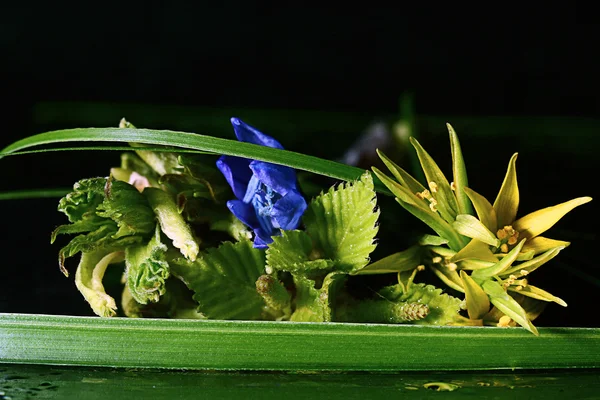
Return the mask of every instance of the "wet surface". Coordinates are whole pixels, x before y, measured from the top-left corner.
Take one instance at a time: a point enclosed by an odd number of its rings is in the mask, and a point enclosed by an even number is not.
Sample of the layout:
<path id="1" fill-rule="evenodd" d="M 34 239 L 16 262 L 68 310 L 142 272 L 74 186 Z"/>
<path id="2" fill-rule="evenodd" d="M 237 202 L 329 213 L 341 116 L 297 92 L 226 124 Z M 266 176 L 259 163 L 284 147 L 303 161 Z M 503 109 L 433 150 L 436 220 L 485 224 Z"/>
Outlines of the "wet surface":
<path id="1" fill-rule="evenodd" d="M 199 398 L 222 399 L 232 398 L 265 399 L 286 397 L 290 399 L 299 398 L 361 399 L 400 395 L 404 398 L 447 398 L 484 397 L 490 399 L 564 398 L 595 399 L 600 395 L 600 374 L 598 370 L 580 370 L 505 372 L 430 372 L 387 374 L 298 372 L 294 373 L 275 373 L 151 370 L 145 370 L 25 365 L 0 365 L 0 400 L 33 399 L 92 399 L 121 398 L 186 399 Z"/>

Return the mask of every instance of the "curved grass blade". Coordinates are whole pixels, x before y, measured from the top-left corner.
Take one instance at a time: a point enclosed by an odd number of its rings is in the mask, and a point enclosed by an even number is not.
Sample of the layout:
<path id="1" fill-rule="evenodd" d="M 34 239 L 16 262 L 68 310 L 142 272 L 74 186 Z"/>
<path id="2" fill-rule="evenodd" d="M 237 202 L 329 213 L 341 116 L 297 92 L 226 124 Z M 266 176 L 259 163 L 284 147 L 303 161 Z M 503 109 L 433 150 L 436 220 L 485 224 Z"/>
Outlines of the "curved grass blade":
<path id="1" fill-rule="evenodd" d="M 0 153 L 0 159 L 13 153 L 21 152 L 32 147 L 46 145 L 69 142 L 106 142 L 137 143 L 149 145 L 171 146 L 177 148 L 213 153 L 219 155 L 230 155 L 264 161 L 287 166 L 337 179 L 348 181 L 359 179 L 365 171 L 359 168 L 328 160 L 291 151 L 275 149 L 238 141 L 191 133 L 166 130 L 136 129 L 122 128 L 75 128 L 77 129 L 60 130 L 38 134 L 17 141 L 5 147 Z M 376 191 L 381 193 L 390 194 L 385 186 L 376 180 Z"/>

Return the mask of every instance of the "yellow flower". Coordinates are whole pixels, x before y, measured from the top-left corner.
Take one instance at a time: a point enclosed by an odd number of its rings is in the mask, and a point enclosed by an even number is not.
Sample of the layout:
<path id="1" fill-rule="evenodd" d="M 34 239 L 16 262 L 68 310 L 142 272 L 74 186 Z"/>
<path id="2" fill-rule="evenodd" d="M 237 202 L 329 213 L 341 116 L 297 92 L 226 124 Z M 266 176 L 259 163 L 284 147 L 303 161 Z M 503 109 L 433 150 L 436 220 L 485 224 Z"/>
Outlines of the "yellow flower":
<path id="1" fill-rule="evenodd" d="M 537 287 L 530 285 L 526 276 L 554 257 L 571 243 L 539 236 L 574 208 L 591 201 L 591 197 L 580 197 L 555 206 L 541 209 L 516 220 L 519 203 L 519 191 L 516 174 L 516 154 L 511 158 L 504 181 L 493 205 L 481 195 L 468 187 L 467 174 L 458 138 L 452 127 L 448 124 L 452 154 L 453 180 L 450 184 L 435 162 L 416 140 L 411 138 L 427 180 L 429 190 L 383 154 L 378 153 L 396 180 L 389 177 L 376 168 L 372 170 L 395 196 L 398 203 L 433 229 L 438 236 L 428 235 L 419 243 L 429 250 L 430 257 L 422 261 L 449 287 L 464 293 L 469 317 L 473 320 L 485 320 L 490 311 L 490 303 L 494 305 L 494 313 L 501 312 L 515 322 L 536 334 L 528 313 L 515 299 L 525 296 L 566 306 L 564 301 Z"/>

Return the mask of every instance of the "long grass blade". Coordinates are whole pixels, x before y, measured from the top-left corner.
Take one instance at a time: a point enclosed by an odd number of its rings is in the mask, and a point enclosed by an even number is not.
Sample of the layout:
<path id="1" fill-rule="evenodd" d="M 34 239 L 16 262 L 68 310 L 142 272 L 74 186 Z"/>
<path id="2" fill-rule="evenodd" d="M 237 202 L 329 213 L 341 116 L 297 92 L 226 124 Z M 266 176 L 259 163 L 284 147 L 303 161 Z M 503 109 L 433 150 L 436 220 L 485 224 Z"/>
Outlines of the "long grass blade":
<path id="1" fill-rule="evenodd" d="M 232 370 L 326 370 L 351 371 L 452 370 L 520 369 L 547 368 L 600 368 L 600 330 L 581 328 L 541 328 L 539 338 L 520 328 L 468 327 L 442 327 L 403 325 L 223 321 L 209 320 L 171 320 L 0 314 L 0 363 L 14 363 L 149 368 Z"/>
<path id="2" fill-rule="evenodd" d="M 290 167 L 346 181 L 358 179 L 365 171 L 359 168 L 320 158 L 291 151 L 275 149 L 237 141 L 192 133 L 164 130 L 108 128 L 78 128 L 43 133 L 24 138 L 9 145 L 0 152 L 0 158 L 15 152 L 22 152 L 32 147 L 70 142 L 106 142 L 137 143 L 172 147 L 224 155 L 229 155 L 265 161 Z M 376 180 L 375 185 L 378 192 L 389 194 L 388 189 Z"/>

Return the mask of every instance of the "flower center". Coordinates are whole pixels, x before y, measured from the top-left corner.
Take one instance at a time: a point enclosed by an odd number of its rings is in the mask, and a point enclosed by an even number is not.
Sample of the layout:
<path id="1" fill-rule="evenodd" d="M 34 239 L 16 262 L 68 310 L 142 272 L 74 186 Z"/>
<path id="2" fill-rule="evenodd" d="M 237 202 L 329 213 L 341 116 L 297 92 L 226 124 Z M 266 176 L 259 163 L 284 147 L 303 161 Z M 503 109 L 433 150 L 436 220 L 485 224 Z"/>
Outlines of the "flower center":
<path id="1" fill-rule="evenodd" d="M 243 200 L 246 203 L 250 203 L 254 207 L 257 218 L 262 229 L 267 232 L 271 232 L 275 229 L 279 229 L 280 227 L 276 220 L 272 219 L 274 204 L 282 197 L 270 187 L 260 182 L 258 178 L 253 175 L 248 185 L 246 193 Z"/>
<path id="2" fill-rule="evenodd" d="M 508 225 L 503 228 L 498 230 L 496 234 L 497 238 L 500 239 L 501 243 L 500 249 L 503 253 L 507 253 L 509 249 L 509 246 L 513 246 L 518 242 L 519 232 L 514 229 L 511 225 Z"/>

